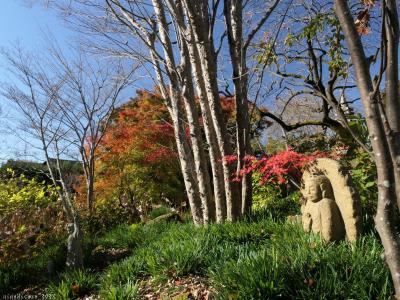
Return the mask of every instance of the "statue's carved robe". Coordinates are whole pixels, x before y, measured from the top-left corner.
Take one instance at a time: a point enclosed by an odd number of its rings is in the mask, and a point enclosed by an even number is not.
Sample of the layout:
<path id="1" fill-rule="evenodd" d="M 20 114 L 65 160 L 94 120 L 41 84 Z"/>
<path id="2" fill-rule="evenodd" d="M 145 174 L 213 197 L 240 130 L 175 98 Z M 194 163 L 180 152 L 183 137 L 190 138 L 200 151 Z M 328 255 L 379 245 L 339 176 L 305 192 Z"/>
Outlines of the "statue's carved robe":
<path id="1" fill-rule="evenodd" d="M 302 214 L 303 216 L 302 221 L 304 230 L 308 232 L 313 232 L 321 235 L 324 240 L 328 242 L 337 241 L 344 239 L 346 234 L 344 222 L 341 215 L 340 211 L 337 205 L 334 200 L 328 198 L 324 198 L 317 202 L 313 202 L 309 201 L 307 204 L 302 207 Z"/>

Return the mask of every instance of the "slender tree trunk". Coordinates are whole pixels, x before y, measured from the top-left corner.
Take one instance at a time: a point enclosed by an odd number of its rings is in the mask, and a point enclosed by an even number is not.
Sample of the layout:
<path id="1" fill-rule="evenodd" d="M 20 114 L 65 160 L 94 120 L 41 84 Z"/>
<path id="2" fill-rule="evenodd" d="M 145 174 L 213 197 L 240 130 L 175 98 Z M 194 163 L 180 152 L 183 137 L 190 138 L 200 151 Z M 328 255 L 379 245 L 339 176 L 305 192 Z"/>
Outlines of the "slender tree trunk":
<path id="1" fill-rule="evenodd" d="M 69 235 L 67 241 L 67 255 L 66 264 L 67 268 L 83 268 L 83 257 L 82 240 L 83 240 L 80 221 L 77 215 L 76 215 L 72 223 L 68 223 L 68 229 Z"/>
<path id="2" fill-rule="evenodd" d="M 221 158 L 216 138 L 215 131 L 211 117 L 210 108 L 207 100 L 204 80 L 202 75 L 201 64 L 198 52 L 193 35 L 192 28 L 185 24 L 183 7 L 181 2 L 175 2 L 168 0 L 167 3 L 170 11 L 178 26 L 178 38 L 180 45 L 182 61 L 182 66 L 190 62 L 192 68 L 182 68 L 187 71 L 186 76 L 190 77 L 192 71 L 196 86 L 196 90 L 198 95 L 202 116 L 203 125 L 206 138 L 208 145 L 209 158 L 211 167 L 214 190 L 213 201 L 212 206 L 215 212 L 217 222 L 220 222 L 224 220 L 226 215 L 226 211 L 223 176 L 220 162 Z"/>
<path id="3" fill-rule="evenodd" d="M 241 0 L 224 0 L 224 11 L 228 36 L 229 46 L 233 72 L 232 76 L 235 89 L 236 116 L 237 144 L 237 177 L 240 177 L 240 172 L 245 166 L 245 157 L 250 154 L 250 145 L 249 136 L 250 125 L 248 109 L 247 89 L 248 79 L 246 63 L 246 54 L 243 43 L 242 17 L 243 9 Z M 251 173 L 242 178 L 241 204 L 240 208 L 242 214 L 250 210 L 252 196 Z"/>
<path id="4" fill-rule="evenodd" d="M 202 202 L 203 218 L 204 225 L 215 220 L 215 206 L 211 188 L 207 162 L 202 143 L 202 136 L 198 119 L 198 113 L 196 110 L 194 99 L 193 85 L 191 77 L 191 73 L 188 66 L 183 66 L 182 76 L 184 84 L 183 85 L 183 99 L 185 106 L 188 119 L 195 164 L 197 177 L 199 184 L 200 197 Z M 186 58 L 186 53 L 183 54 L 182 59 Z"/>
<path id="5" fill-rule="evenodd" d="M 78 215 L 74 209 L 69 192 L 63 178 L 59 161 L 58 154 L 57 155 L 57 164 L 56 169 L 58 170 L 59 180 L 61 183 L 61 190 L 57 190 L 59 198 L 61 202 L 68 221 L 68 234 L 69 234 L 67 242 L 67 255 L 66 266 L 69 268 L 83 268 L 83 262 L 82 235 L 81 226 Z M 54 186 L 57 187 L 57 179 L 53 169 L 44 137 L 44 133 L 43 132 L 41 138 L 47 166 Z"/>
<path id="6" fill-rule="evenodd" d="M 397 10 L 397 1 L 393 0 L 386 0 L 386 8 L 387 14 L 385 20 L 385 30 L 387 54 L 387 64 L 385 88 L 385 98 L 384 100 L 387 117 L 390 127 L 393 132 L 393 136 L 396 146 L 395 160 L 396 168 L 395 176 L 397 199 L 397 204 L 400 210 L 400 97 L 398 69 L 399 61 L 398 57 L 399 53 L 399 18 Z"/>
<path id="7" fill-rule="evenodd" d="M 93 192 L 94 186 L 92 178 L 88 178 L 86 182 L 86 186 L 87 192 L 86 199 L 87 205 L 89 212 L 89 214 L 92 214 L 93 210 Z"/>
<path id="8" fill-rule="evenodd" d="M 374 88 L 371 77 L 368 64 L 360 38 L 356 30 L 352 16 L 346 0 L 334 0 L 334 7 L 346 39 L 355 71 L 357 84 L 361 97 L 366 116 L 366 120 L 369 132 L 374 155 L 375 162 L 377 167 L 378 183 L 378 202 L 377 213 L 375 217 L 375 224 L 385 250 L 385 260 L 390 270 L 395 290 L 396 298 L 400 300 L 400 240 L 396 228 L 397 224 L 397 220 L 394 216 L 393 211 L 396 207 L 398 202 L 397 200 L 395 174 L 397 171 L 394 153 L 395 153 L 395 144 L 393 139 L 392 130 L 389 126 L 385 112 L 391 110 L 386 103 L 386 110 L 379 101 L 378 92 L 379 86 Z M 388 49 L 387 53 L 391 53 L 392 49 Z M 396 70 L 396 74 L 398 71 L 398 67 L 396 64 Z M 385 80 L 392 80 L 388 78 Z"/>
<path id="9" fill-rule="evenodd" d="M 195 73 L 195 78 L 197 82 L 199 99 L 202 115 L 205 134 L 208 146 L 208 152 L 210 159 L 213 183 L 215 203 L 216 217 L 217 222 L 221 222 L 225 220 L 226 216 L 226 206 L 224 178 L 223 174 L 221 160 L 222 162 L 222 157 L 216 137 L 215 129 L 212 122 L 210 108 L 207 102 L 203 84 L 203 80 L 198 69 Z M 198 64 L 197 60 L 193 60 L 192 64 L 196 64 L 196 68 L 201 68 Z"/>
<path id="10" fill-rule="evenodd" d="M 218 89 L 217 76 L 217 70 L 215 53 L 212 39 L 207 33 L 209 32 L 205 28 L 209 29 L 207 6 L 202 2 L 197 6 L 193 3 L 189 1 L 185 1 L 185 3 L 189 25 L 193 31 L 195 43 L 198 48 L 207 99 L 210 106 L 211 117 L 215 129 L 218 146 L 222 157 L 222 168 L 224 177 L 225 195 L 227 211 L 227 219 L 231 221 L 235 220 L 239 216 L 238 197 L 239 189 L 237 184 L 231 182 L 231 175 L 232 171 L 228 163 L 224 158 L 228 155 L 232 154 L 232 150 L 230 149 L 229 140 L 223 118 Z M 201 11 L 197 10 L 201 7 Z"/>
<path id="11" fill-rule="evenodd" d="M 192 134 L 192 139 L 195 138 L 197 139 L 191 143 L 199 143 L 198 148 L 201 149 L 199 157 L 201 166 L 199 179 L 199 183 L 204 180 L 206 189 L 208 195 L 208 209 L 203 203 L 203 213 L 205 217 L 208 213 L 210 219 L 214 221 L 216 218 L 218 222 L 222 219 L 220 212 L 220 186 L 219 182 L 215 180 L 215 145 L 211 144 L 210 132 L 212 132 L 210 119 L 206 112 L 206 105 L 204 87 L 204 82 L 200 82 L 199 77 L 200 66 L 195 60 L 194 52 L 196 48 L 193 43 L 193 38 L 191 33 L 184 20 L 184 15 L 182 3 L 170 1 L 167 1 L 170 11 L 177 24 L 177 34 L 181 57 L 181 77 L 184 101 L 188 103 L 187 109 L 188 118 L 194 121 L 196 125 Z M 208 159 L 205 155 L 202 144 L 202 135 L 198 120 L 198 115 L 196 107 L 194 89 L 192 77 L 192 71 L 194 74 L 194 79 L 196 83 L 196 87 L 199 97 L 199 101 L 203 119 L 203 125 L 209 147 L 209 154 L 214 186 L 214 196 L 211 191 L 211 184 L 208 169 Z M 194 113 L 189 113 L 191 106 Z"/>
<path id="12" fill-rule="evenodd" d="M 194 223 L 197 225 L 203 224 L 203 214 L 201 208 L 201 201 L 195 175 L 194 168 L 193 156 L 192 156 L 188 142 L 186 138 L 185 130 L 179 115 L 178 103 L 172 102 L 173 109 L 173 113 L 172 117 L 175 135 L 179 157 L 180 162 L 185 185 L 189 202 Z"/>
<path id="13" fill-rule="evenodd" d="M 393 130 L 397 140 L 400 140 L 398 137 L 400 133 L 400 101 L 398 68 L 399 62 L 398 58 L 399 52 L 399 23 L 397 9 L 397 1 L 393 0 L 386 0 L 387 6 L 387 14 L 385 20 L 386 45 L 387 51 L 387 64 L 385 88 L 386 99 L 385 100 L 387 116 L 391 129 Z"/>
<path id="14" fill-rule="evenodd" d="M 153 0 L 153 4 L 159 26 L 160 38 L 163 45 L 167 68 L 170 75 L 171 86 L 174 91 L 170 96 L 182 98 L 184 103 L 188 120 L 194 160 L 195 172 L 196 176 L 193 180 L 197 181 L 199 194 L 202 205 L 203 219 L 203 223 L 206 224 L 214 219 L 214 211 L 210 205 L 213 201 L 212 198 L 211 189 L 204 152 L 200 141 L 201 137 L 198 119 L 198 115 L 195 107 L 193 87 L 190 74 L 191 74 L 187 50 L 181 42 L 181 55 L 182 63 L 180 67 L 182 73 L 178 75 L 171 43 L 167 29 L 168 27 L 165 15 L 165 11 L 162 3 L 158 0 Z M 180 78 L 183 85 L 182 87 L 183 91 L 180 91 L 179 80 Z"/>
<path id="15" fill-rule="evenodd" d="M 205 134 L 208 146 L 213 182 L 216 216 L 217 222 L 222 222 L 226 217 L 226 206 L 224 188 L 224 181 L 221 162 L 222 158 L 218 145 L 214 126 L 211 117 L 210 108 L 207 99 L 204 80 L 202 74 L 199 54 L 193 38 L 193 35 L 190 31 L 187 35 L 189 53 L 195 80 L 202 116 Z"/>
<path id="16" fill-rule="evenodd" d="M 94 200 L 94 186 L 95 168 L 94 163 L 95 165 L 94 157 L 93 155 L 90 159 L 89 166 L 87 181 L 87 204 L 89 211 L 90 216 L 93 212 Z"/>
<path id="17" fill-rule="evenodd" d="M 61 183 L 64 196 L 64 202 L 67 206 L 70 213 L 69 219 L 68 230 L 69 235 L 67 241 L 67 253 L 66 266 L 69 268 L 83 268 L 83 249 L 82 244 L 83 236 L 80 222 L 80 218 L 73 205 L 72 200 L 71 194 L 69 188 L 66 184 L 63 175 L 60 162 L 60 152 L 58 147 L 58 143 L 59 142 L 55 141 L 56 151 L 56 158 L 57 168 L 59 175 L 59 179 Z"/>
<path id="18" fill-rule="evenodd" d="M 213 214 L 210 204 L 215 201 L 216 215 L 217 221 L 222 221 L 225 217 L 229 220 L 234 220 L 241 214 L 241 188 L 239 183 L 232 183 L 233 167 L 225 160 L 225 156 L 232 154 L 231 142 L 226 127 L 220 101 L 217 78 L 217 56 L 214 46 L 212 14 L 216 14 L 218 9 L 218 3 L 214 3 L 215 7 L 210 9 L 208 1 L 203 0 L 195 1 L 152 0 L 154 10 L 156 18 L 150 18 L 141 11 L 136 13 L 135 8 L 139 9 L 138 3 L 124 7 L 118 0 L 106 0 L 108 6 L 116 19 L 129 28 L 141 39 L 149 50 L 161 91 L 173 120 L 178 150 L 190 204 L 194 208 L 193 215 L 196 223 L 200 223 L 199 211 L 207 223 Z M 194 102 L 194 91 L 191 73 L 195 76 L 196 90 L 200 98 L 200 104 L 207 141 L 212 173 L 214 193 L 214 200 L 211 191 L 211 183 L 209 178 L 207 158 L 203 152 L 200 136 L 196 138 L 200 129 L 196 122 L 198 122 Z M 180 110 L 181 104 L 185 105 L 187 119 L 190 131 L 190 145 L 187 140 L 183 118 Z M 180 58 L 173 50 L 172 38 L 178 38 L 176 43 L 180 48 Z M 180 59 L 180 65 L 175 64 L 175 59 Z M 199 202 L 203 203 L 203 209 L 197 206 Z M 163 54 L 159 53 L 159 49 L 163 49 Z M 242 101 L 248 101 L 245 96 Z M 161 43 L 155 45 L 156 40 Z M 250 191 L 245 188 L 244 193 Z M 167 6 L 169 11 L 164 10 Z"/>

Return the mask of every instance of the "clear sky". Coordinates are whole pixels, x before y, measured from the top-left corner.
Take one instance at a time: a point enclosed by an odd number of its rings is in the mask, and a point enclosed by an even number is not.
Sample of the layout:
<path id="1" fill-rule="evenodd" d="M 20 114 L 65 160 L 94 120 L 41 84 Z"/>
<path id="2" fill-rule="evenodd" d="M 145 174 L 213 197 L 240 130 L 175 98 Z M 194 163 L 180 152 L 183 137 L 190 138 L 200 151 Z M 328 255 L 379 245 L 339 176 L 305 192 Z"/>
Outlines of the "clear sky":
<path id="1" fill-rule="evenodd" d="M 23 47 L 30 51 L 40 51 L 40 48 L 43 44 L 43 32 L 50 31 L 57 39 L 60 44 L 68 40 L 73 34 L 65 28 L 61 19 L 51 10 L 47 10 L 42 6 L 38 4 L 31 6 L 26 5 L 26 1 L 22 0 L 2 0 L 0 14 L 0 47 L 10 47 L 14 43 L 18 41 Z M 0 98 L 0 106 L 2 111 L 0 121 L 0 162 L 9 158 L 32 159 L 36 159 L 25 155 L 30 153 L 34 153 L 30 146 L 17 137 L 15 130 L 18 122 L 17 120 L 18 116 L 11 110 L 10 105 L 5 100 Z M 6 73 L 3 60 L 0 55 L 0 82 L 4 82 L 8 80 Z"/>

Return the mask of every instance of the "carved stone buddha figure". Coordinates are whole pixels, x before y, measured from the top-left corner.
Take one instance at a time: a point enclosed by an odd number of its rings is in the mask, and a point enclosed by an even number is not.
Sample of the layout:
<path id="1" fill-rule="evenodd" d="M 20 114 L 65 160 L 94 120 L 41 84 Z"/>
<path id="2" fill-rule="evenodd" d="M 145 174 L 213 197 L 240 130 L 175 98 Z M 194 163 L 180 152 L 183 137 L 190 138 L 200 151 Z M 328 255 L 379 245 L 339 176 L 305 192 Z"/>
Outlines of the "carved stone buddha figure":
<path id="1" fill-rule="evenodd" d="M 305 180 L 303 189 L 301 191 L 305 201 L 302 206 L 302 222 L 304 230 L 311 232 L 320 234 L 323 239 L 328 242 L 341 240 L 344 239 L 346 234 L 344 222 L 338 206 L 335 201 L 334 195 L 330 181 L 326 176 L 320 175 L 314 175 Z"/>

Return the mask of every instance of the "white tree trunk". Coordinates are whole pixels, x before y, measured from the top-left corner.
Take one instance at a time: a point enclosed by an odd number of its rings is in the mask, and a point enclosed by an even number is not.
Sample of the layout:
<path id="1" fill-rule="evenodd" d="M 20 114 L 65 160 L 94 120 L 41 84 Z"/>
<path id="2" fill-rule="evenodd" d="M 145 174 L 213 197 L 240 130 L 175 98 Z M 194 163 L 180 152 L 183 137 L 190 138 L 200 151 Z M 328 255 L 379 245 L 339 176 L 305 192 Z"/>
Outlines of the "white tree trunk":
<path id="1" fill-rule="evenodd" d="M 219 95 L 217 79 L 217 67 L 213 41 L 205 28 L 209 28 L 208 22 L 207 5 L 202 5 L 203 11 L 195 11 L 200 7 L 196 7 L 189 1 L 185 1 L 186 8 L 189 25 L 193 31 L 194 40 L 198 50 L 204 82 L 205 90 L 208 102 L 210 106 L 211 117 L 215 131 L 218 145 L 222 158 L 222 167 L 224 179 L 225 195 L 227 211 L 227 220 L 232 221 L 239 217 L 238 188 L 237 183 L 232 183 L 231 168 L 224 158 L 228 155 L 232 154 L 232 150 L 230 149 L 229 140 L 223 118 Z M 200 17 L 205 15 L 205 19 Z"/>

